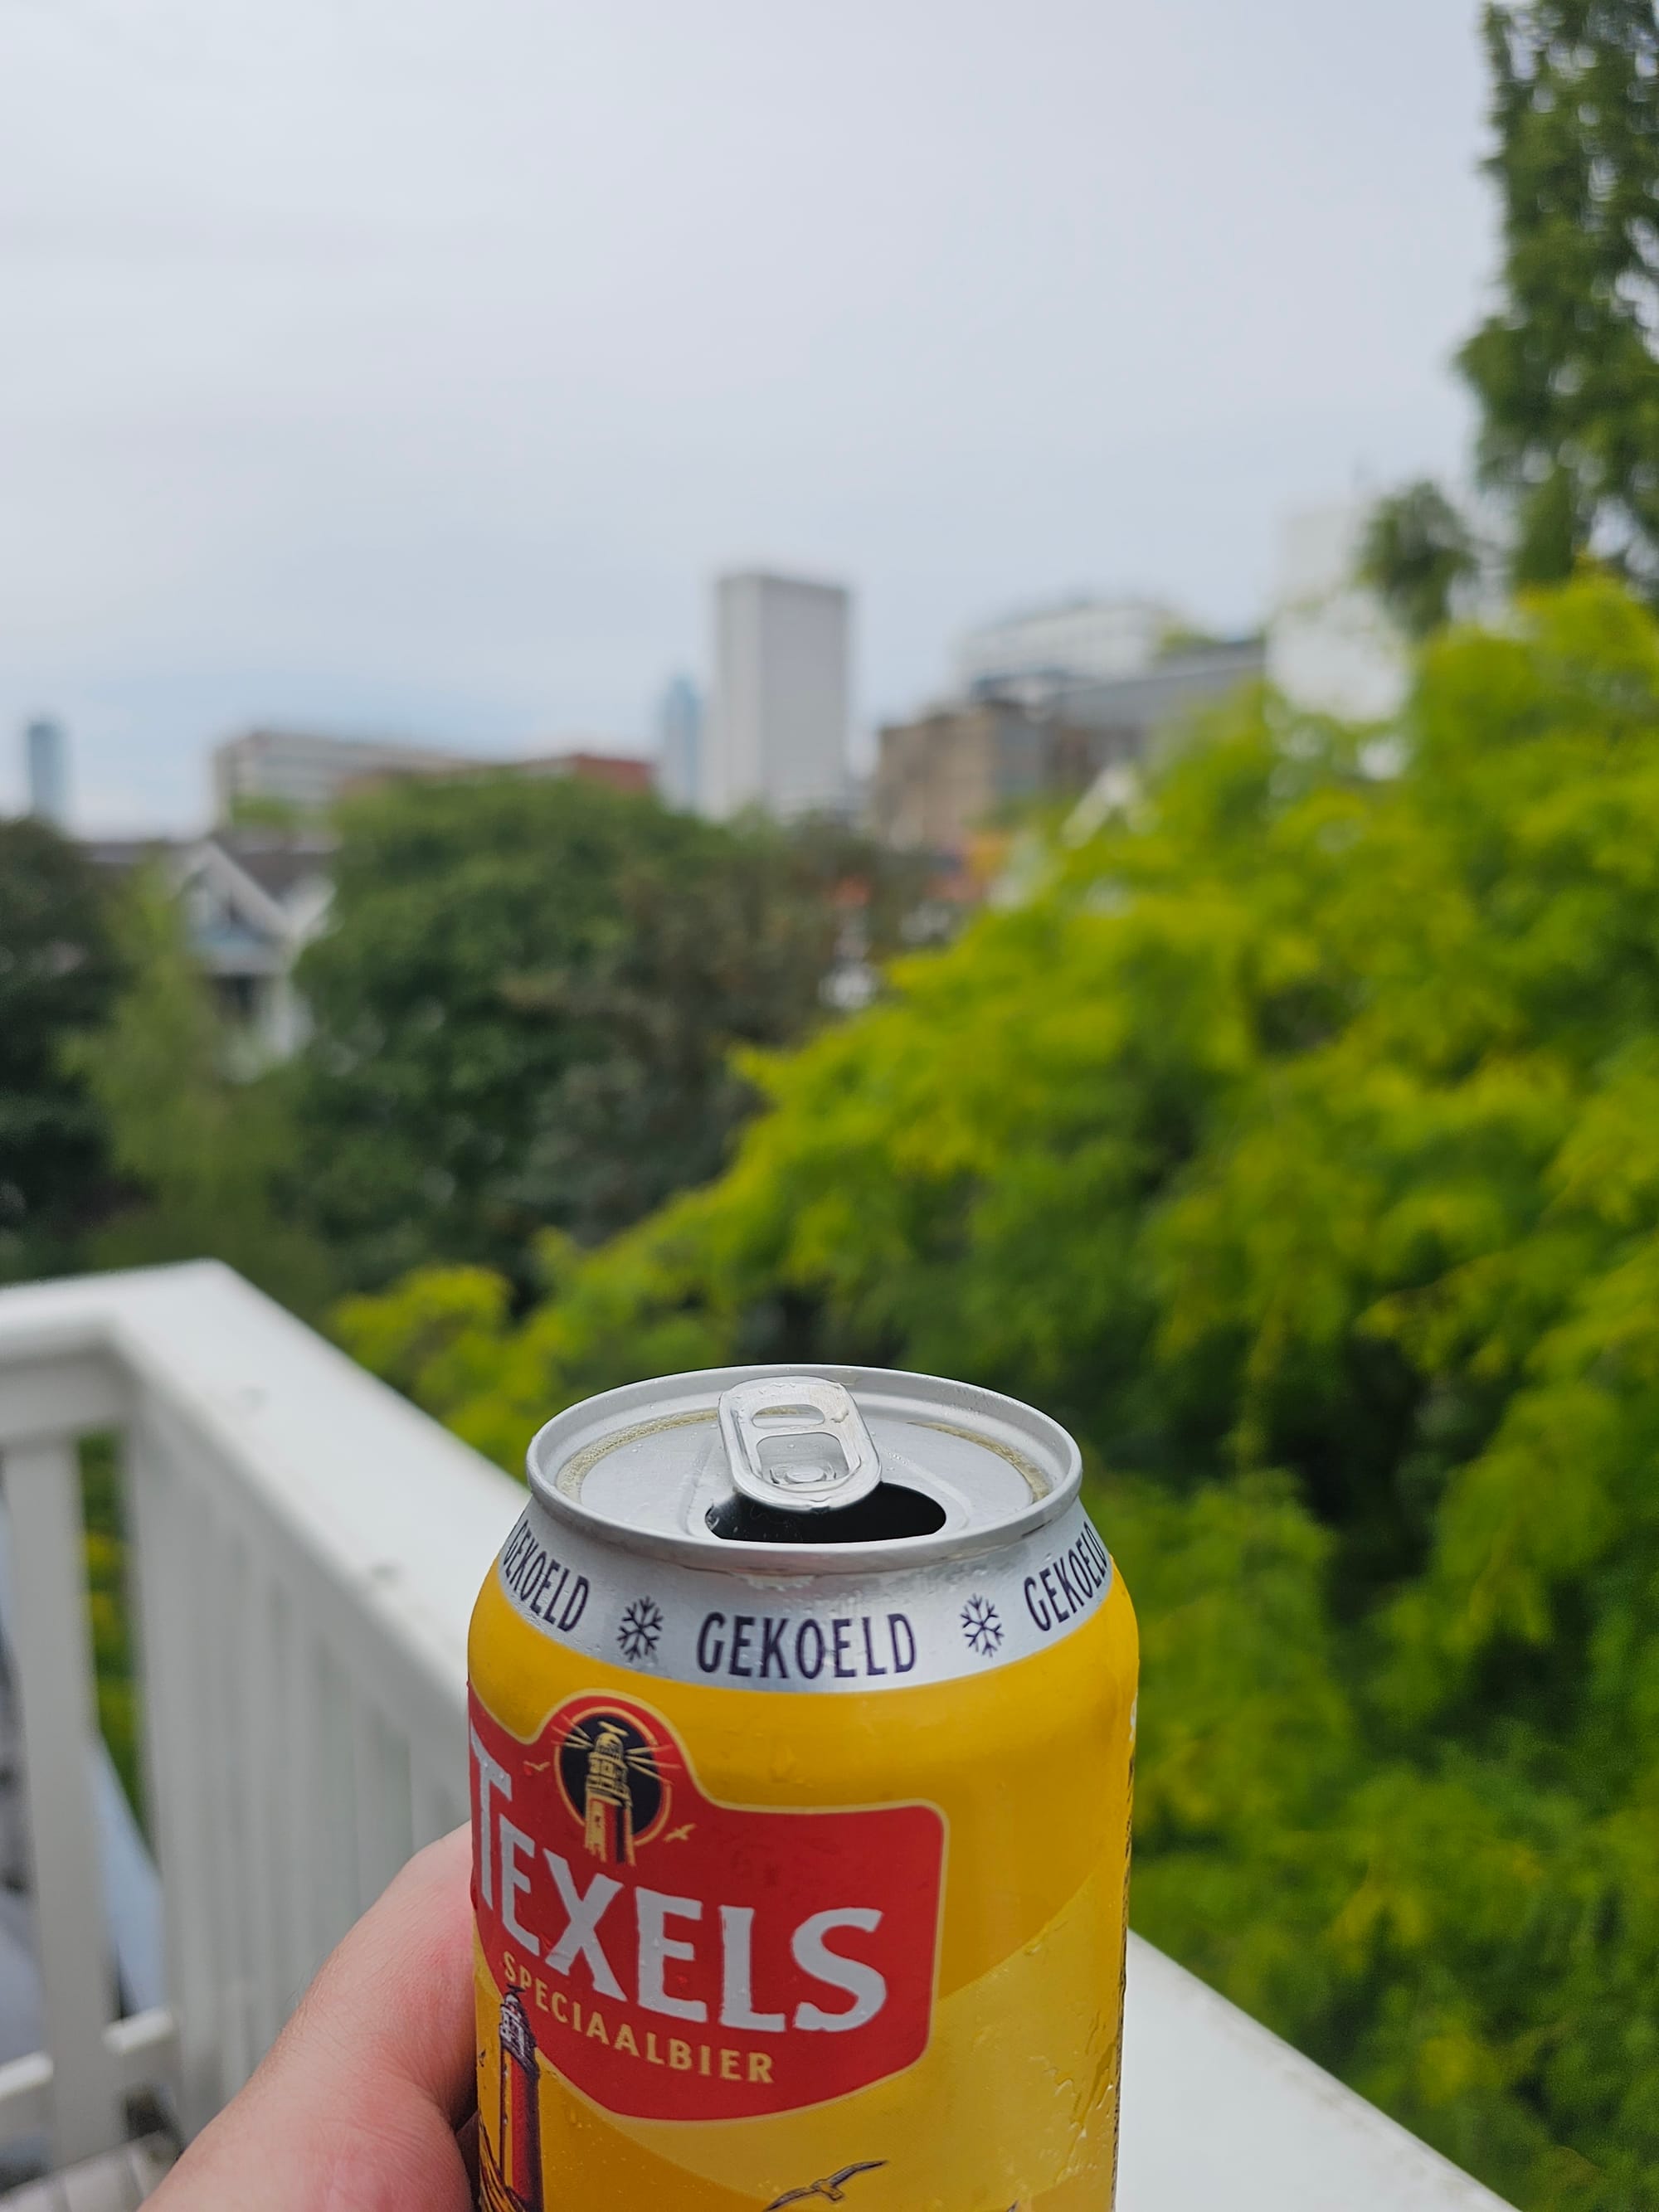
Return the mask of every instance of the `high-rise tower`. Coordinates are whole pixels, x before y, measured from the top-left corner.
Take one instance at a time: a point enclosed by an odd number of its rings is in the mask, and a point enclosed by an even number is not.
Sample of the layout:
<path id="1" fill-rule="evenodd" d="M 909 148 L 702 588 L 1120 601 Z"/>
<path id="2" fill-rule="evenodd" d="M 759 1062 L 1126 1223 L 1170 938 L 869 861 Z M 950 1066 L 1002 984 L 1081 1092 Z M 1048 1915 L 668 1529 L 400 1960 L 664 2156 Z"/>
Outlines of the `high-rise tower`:
<path id="1" fill-rule="evenodd" d="M 747 571 L 720 578 L 714 589 L 716 684 L 704 744 L 699 798 L 702 811 L 720 819 L 755 805 L 783 817 L 843 805 L 847 795 L 849 693 L 850 596 L 844 587 Z"/>
<path id="2" fill-rule="evenodd" d="M 688 811 L 699 807 L 702 775 L 702 700 L 696 686 L 684 675 L 672 679 L 662 695 L 658 709 L 658 787 L 664 799 L 672 806 Z"/>
<path id="3" fill-rule="evenodd" d="M 68 812 L 67 737 L 61 722 L 45 717 L 28 721 L 24 732 L 29 813 L 61 829 L 66 825 Z"/>

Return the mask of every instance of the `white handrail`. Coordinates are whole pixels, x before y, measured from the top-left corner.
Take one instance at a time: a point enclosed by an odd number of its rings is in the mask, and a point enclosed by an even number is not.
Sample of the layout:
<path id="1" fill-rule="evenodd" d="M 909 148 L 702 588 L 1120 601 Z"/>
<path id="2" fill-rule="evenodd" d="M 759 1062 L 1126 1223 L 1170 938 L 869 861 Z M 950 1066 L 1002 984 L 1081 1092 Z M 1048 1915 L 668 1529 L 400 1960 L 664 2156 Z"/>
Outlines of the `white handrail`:
<path id="1" fill-rule="evenodd" d="M 0 1469 L 15 1556 L 14 1652 L 23 1721 L 48 2051 L 0 2068 L 0 2142 L 49 2124 L 59 2160 L 112 2147 L 121 2131 L 120 2098 L 137 2087 L 165 2087 L 189 2132 L 232 2094 L 268 2046 L 322 1956 L 413 1849 L 465 1817 L 465 1644 L 475 1589 L 523 1500 L 516 1485 L 225 1268 L 201 1264 L 0 1291 Z M 1147 1947 L 1132 1944 L 1120 2206 L 1127 2212 L 1502 2212 L 1497 2199 Z M 105 1427 L 121 1431 L 141 1657 L 145 1767 L 162 1892 L 168 2007 L 114 2021 L 90 1778 L 91 1662 L 76 1542 L 76 1437 Z"/>
<path id="2" fill-rule="evenodd" d="M 0 2071 L 0 2139 L 38 2125 L 46 2106 L 60 2163 L 121 2140 L 120 2094 L 144 2083 L 168 2087 L 189 2129 L 212 2114 L 258 2062 L 323 1955 L 414 1848 L 465 1818 L 464 1644 L 472 1593 L 522 1499 L 516 1486 L 227 1270 L 208 1264 L 9 1290 L 0 1295 L 0 1463 L 15 1563 L 13 1633 L 27 1778 L 47 2053 Z M 91 1686 L 74 1438 L 106 1425 L 121 1430 L 143 1697 L 145 1766 L 163 1897 L 170 2020 L 114 2024 L 88 1759 Z"/>

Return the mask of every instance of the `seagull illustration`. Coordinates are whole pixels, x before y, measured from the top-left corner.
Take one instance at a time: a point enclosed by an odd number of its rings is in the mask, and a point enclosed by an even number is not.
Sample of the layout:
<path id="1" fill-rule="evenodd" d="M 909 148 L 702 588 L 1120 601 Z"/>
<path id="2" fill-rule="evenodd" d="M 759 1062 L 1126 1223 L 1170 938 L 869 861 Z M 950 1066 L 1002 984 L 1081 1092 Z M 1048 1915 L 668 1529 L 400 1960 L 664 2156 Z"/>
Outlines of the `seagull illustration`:
<path id="1" fill-rule="evenodd" d="M 780 2208 L 804 2200 L 820 2197 L 832 2203 L 842 2203 L 845 2193 L 844 2185 L 850 2179 L 862 2172 L 875 2170 L 885 2165 L 886 2160 L 870 2160 L 848 2165 L 832 2175 L 779 2196 L 765 2209 L 765 2212 L 780 2212 Z"/>
<path id="2" fill-rule="evenodd" d="M 692 1832 L 695 1826 L 695 1822 L 687 1822 L 682 1826 L 668 1832 L 664 1838 L 665 1843 L 687 1839 Z"/>

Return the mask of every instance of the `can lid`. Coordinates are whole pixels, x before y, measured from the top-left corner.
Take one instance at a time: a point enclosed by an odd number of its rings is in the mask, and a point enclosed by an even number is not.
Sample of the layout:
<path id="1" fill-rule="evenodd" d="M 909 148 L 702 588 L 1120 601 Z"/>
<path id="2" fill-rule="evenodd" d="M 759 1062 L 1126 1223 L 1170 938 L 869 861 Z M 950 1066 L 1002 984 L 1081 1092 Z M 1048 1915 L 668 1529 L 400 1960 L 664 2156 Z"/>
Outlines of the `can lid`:
<path id="1" fill-rule="evenodd" d="M 568 1408 L 538 1431 L 527 1453 L 530 1487 L 549 1513 L 604 1543 L 711 1570 L 771 1576 L 869 1573 L 1001 1547 L 1058 1516 L 1079 1492 L 1081 1459 L 1072 1437 L 1046 1415 L 996 1392 L 950 1380 L 875 1368 L 748 1366 L 680 1375 L 625 1386 Z"/>

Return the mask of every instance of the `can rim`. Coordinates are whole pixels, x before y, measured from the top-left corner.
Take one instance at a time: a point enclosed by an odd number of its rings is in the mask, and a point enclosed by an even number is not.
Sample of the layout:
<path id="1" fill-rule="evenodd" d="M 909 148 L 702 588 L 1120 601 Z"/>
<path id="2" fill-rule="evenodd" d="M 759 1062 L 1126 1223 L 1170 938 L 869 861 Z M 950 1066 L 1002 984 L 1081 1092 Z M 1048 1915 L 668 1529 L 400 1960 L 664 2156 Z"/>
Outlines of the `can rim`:
<path id="1" fill-rule="evenodd" d="M 905 1370 L 806 1363 L 737 1365 L 646 1379 L 588 1397 L 550 1419 L 532 1437 L 526 1455 L 531 1494 L 553 1518 L 603 1544 L 706 1571 L 793 1578 L 915 1569 L 1005 1547 L 1060 1516 L 1081 1491 L 1081 1454 L 1071 1434 L 1048 1414 L 984 1386 Z M 817 1377 L 841 1383 L 866 1413 L 915 1417 L 926 1407 L 942 1417 L 933 1425 L 959 1431 L 1011 1460 L 1033 1489 L 1028 1505 L 986 1524 L 918 1536 L 839 1544 L 769 1544 L 629 1526 L 586 1507 L 570 1481 L 641 1426 L 716 1420 L 720 1392 L 744 1380 Z"/>

